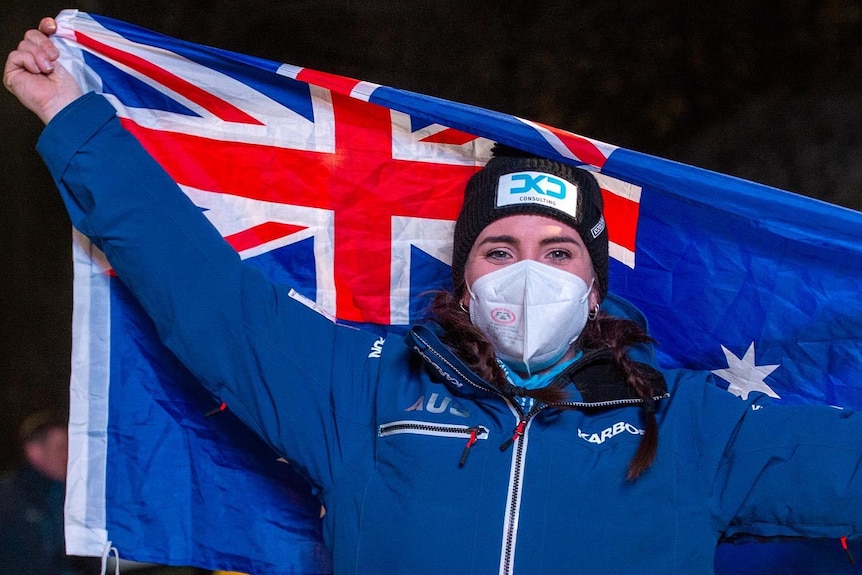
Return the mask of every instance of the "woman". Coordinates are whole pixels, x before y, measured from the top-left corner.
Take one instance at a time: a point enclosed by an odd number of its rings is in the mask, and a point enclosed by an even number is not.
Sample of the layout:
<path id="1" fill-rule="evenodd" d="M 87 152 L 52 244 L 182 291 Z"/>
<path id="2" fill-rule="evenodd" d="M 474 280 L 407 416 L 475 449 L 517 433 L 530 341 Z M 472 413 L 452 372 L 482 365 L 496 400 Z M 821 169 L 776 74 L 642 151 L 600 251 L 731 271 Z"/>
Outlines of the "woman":
<path id="1" fill-rule="evenodd" d="M 625 353 L 630 345 L 649 342 L 647 335 L 634 321 L 614 318 L 600 312 L 600 303 L 607 294 L 608 240 L 602 210 L 602 195 L 594 177 L 584 171 L 497 145 L 495 155 L 483 170 L 471 179 L 465 191 L 465 201 L 455 227 L 452 269 L 454 293 L 444 292 L 437 297 L 432 311 L 442 328 L 442 340 L 476 373 L 506 395 L 517 398 L 523 409 L 534 407 L 535 401 L 572 408 L 566 388 L 573 384 L 581 396 L 608 393 L 600 401 L 638 400 L 644 410 L 646 429 L 640 450 L 630 466 L 629 479 L 637 478 L 653 460 L 656 447 L 655 402 L 666 393 L 661 374 L 647 365 L 634 361 Z M 592 376 L 586 371 L 598 368 L 610 373 Z"/>
<path id="2" fill-rule="evenodd" d="M 82 95 L 46 38 L 54 24 L 47 19 L 8 56 L 5 85 L 47 124 L 38 146 L 59 187 L 73 223 L 105 252 L 113 267 L 152 318 L 164 342 L 211 393 L 310 478 L 325 508 L 324 531 L 336 573 L 711 573 L 715 546 L 722 536 L 855 537 L 862 528 L 862 479 L 859 475 L 862 420 L 856 415 L 827 408 L 773 406 L 764 396 L 743 401 L 709 384 L 709 374 L 659 369 L 640 312 L 607 292 L 607 242 L 598 187 L 590 174 L 555 162 L 502 150 L 469 182 L 454 236 L 453 292 L 436 297 L 434 321 L 414 326 L 402 341 L 339 326 L 320 316 L 287 288 L 273 285 L 247 267 L 119 123 L 111 107 L 97 94 Z"/>

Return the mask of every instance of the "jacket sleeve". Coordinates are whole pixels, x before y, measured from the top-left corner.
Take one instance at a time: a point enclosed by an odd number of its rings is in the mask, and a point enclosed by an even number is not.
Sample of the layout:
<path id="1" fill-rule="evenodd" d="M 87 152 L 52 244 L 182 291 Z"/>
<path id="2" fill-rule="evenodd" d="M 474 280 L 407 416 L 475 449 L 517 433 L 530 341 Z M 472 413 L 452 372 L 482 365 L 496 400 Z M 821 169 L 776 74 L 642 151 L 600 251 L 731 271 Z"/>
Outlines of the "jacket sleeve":
<path id="1" fill-rule="evenodd" d="M 360 438 L 372 437 L 376 364 L 369 363 L 368 352 L 377 336 L 335 324 L 290 296 L 288 288 L 271 284 L 257 270 L 245 265 L 204 216 L 122 125 L 106 99 L 90 92 L 69 106 L 48 124 L 37 146 L 58 186 L 74 226 L 101 248 L 114 270 L 154 322 L 161 340 L 214 396 L 227 403 L 230 409 L 275 449 L 295 462 L 325 489 L 340 462 L 354 454 Z"/>
<path id="2" fill-rule="evenodd" d="M 744 401 L 712 385 L 707 385 L 703 399 L 702 433 L 715 432 L 717 460 L 711 491 L 718 531 L 729 538 L 750 535 L 761 537 L 824 537 L 862 536 L 862 414 L 825 406 L 805 405 L 786 405 L 757 393 Z"/>

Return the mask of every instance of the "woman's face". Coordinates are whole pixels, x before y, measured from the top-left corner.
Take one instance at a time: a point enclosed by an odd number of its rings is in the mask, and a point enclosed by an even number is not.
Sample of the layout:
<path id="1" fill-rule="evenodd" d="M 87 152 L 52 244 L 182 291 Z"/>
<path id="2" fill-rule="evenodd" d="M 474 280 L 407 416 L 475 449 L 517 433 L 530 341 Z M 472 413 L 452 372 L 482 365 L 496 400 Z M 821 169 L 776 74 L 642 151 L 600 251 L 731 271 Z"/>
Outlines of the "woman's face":
<path id="1" fill-rule="evenodd" d="M 465 265 L 465 279 L 468 286 L 472 286 L 476 280 L 486 274 L 522 260 L 530 259 L 577 275 L 589 286 L 595 276 L 588 251 L 577 231 L 573 228 L 554 219 L 537 215 L 513 215 L 494 221 L 481 232 L 472 246 Z M 590 293 L 590 309 L 598 303 L 598 294 L 595 284 Z"/>

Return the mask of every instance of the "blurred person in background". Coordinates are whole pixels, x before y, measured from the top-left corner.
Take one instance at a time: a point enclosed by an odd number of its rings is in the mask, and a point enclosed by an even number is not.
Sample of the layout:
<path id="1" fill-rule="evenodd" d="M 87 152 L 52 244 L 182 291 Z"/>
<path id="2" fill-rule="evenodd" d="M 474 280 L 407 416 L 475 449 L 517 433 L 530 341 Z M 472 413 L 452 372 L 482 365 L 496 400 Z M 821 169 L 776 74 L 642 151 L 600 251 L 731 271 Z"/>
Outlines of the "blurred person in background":
<path id="1" fill-rule="evenodd" d="M 23 461 L 21 466 L 0 476 L 0 561 L 0 571 L 17 575 L 74 575 L 99 572 L 99 560 L 68 557 L 65 552 L 63 528 L 63 514 L 68 447 L 67 417 L 54 409 L 35 412 L 26 419 L 19 430 Z"/>

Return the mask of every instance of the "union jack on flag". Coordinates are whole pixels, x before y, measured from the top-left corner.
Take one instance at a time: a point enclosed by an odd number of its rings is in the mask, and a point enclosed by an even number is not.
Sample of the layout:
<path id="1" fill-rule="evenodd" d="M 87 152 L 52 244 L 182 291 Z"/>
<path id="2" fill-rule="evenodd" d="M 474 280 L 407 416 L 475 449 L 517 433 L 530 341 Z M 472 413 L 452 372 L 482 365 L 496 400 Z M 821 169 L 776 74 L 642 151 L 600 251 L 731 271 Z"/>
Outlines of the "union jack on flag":
<path id="1" fill-rule="evenodd" d="M 387 89 L 380 86 L 297 67 L 255 61 L 269 73 L 225 59 L 215 59 L 208 49 L 152 35 L 130 27 L 79 14 L 73 36 L 86 66 L 101 78 L 101 89 L 116 107 L 125 124 L 207 215 L 242 256 L 248 259 L 312 236 L 316 242 L 314 301 L 340 319 L 396 326 L 410 322 L 410 244 L 447 263 L 452 222 L 457 217 L 464 181 L 488 159 L 491 140 L 439 124 L 442 119 L 418 113 L 432 99 Z M 611 201 L 607 216 L 617 256 L 632 263 L 637 212 L 638 192 L 620 183 L 620 196 L 613 180 L 604 178 Z M 612 148 L 549 127 L 511 118 L 531 131 L 546 155 L 555 150 L 580 163 L 601 165 Z M 399 111 L 390 100 L 379 104 L 379 94 L 400 97 L 407 112 Z"/>
<path id="2" fill-rule="evenodd" d="M 248 263 L 263 270 L 276 283 L 289 284 L 337 320 L 383 330 L 400 329 L 421 315 L 426 291 L 447 286 L 452 231 L 466 180 L 487 161 L 494 141 L 593 170 L 602 187 L 611 249 L 610 289 L 637 304 L 651 320 L 663 364 L 715 371 L 740 396 L 759 390 L 784 400 L 862 407 L 862 334 L 860 214 L 759 185 L 626 150 L 528 120 L 418 94 L 179 41 L 114 20 L 75 11 L 63 11 L 55 39 L 64 55 L 62 61 L 86 89 L 103 92 L 131 131 Z M 330 565 L 320 538 L 317 505 L 306 484 L 228 413 L 205 420 L 212 400 L 158 342 L 151 325 L 93 246 L 77 235 L 75 250 L 75 300 L 70 461 L 67 503 L 67 548 L 71 554 L 100 555 L 112 545 L 134 560 L 255 572 L 327 573 Z"/>

